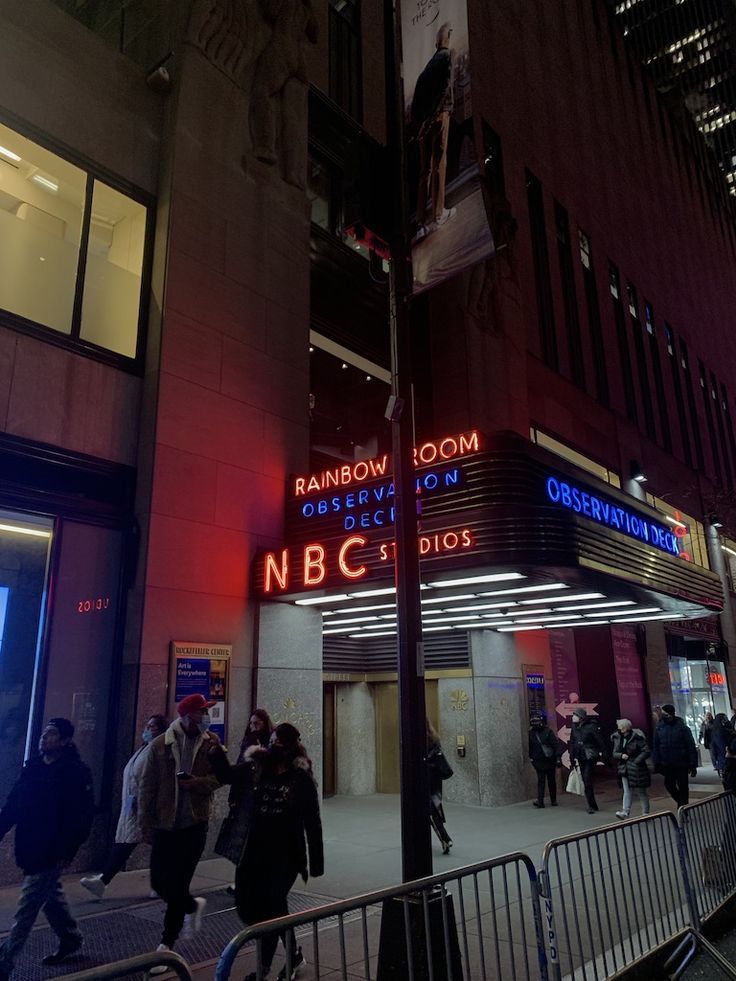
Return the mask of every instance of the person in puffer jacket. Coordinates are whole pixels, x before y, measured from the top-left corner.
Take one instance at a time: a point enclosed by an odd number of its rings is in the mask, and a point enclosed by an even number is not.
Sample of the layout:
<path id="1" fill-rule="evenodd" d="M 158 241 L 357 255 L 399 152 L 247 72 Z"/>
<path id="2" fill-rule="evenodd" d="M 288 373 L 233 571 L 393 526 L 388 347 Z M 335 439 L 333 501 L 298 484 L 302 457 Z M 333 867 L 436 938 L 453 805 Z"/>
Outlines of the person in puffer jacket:
<path id="1" fill-rule="evenodd" d="M 594 774 L 597 763 L 601 758 L 606 759 L 608 752 L 598 724 L 595 720 L 589 717 L 586 709 L 578 706 L 573 713 L 573 723 L 571 731 L 570 748 L 571 759 L 579 766 L 584 785 L 586 798 L 588 805 L 587 814 L 593 814 L 599 810 L 594 793 Z"/>
<path id="2" fill-rule="evenodd" d="M 665 787 L 678 806 L 685 806 L 689 800 L 689 791 L 688 776 L 695 778 L 697 771 L 697 748 L 691 731 L 682 718 L 676 716 L 674 706 L 670 704 L 661 705 L 661 718 L 655 729 L 653 743 L 653 759 L 655 771 L 663 774 Z"/>
<path id="3" fill-rule="evenodd" d="M 643 814 L 650 814 L 650 803 L 647 790 L 651 783 L 651 776 L 647 762 L 651 754 L 644 733 L 638 729 L 634 729 L 630 720 L 621 718 L 617 723 L 617 731 L 610 736 L 613 744 L 613 758 L 617 766 L 618 780 L 623 789 L 623 801 L 621 810 L 616 812 L 617 818 L 626 819 L 630 814 L 633 789 L 637 789 Z"/>

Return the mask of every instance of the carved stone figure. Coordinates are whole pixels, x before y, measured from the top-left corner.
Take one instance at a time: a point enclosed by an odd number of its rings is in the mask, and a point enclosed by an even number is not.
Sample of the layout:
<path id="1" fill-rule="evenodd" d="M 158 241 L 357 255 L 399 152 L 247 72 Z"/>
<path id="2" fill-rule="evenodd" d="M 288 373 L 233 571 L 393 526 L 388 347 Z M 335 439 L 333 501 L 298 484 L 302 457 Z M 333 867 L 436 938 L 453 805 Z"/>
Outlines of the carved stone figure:
<path id="1" fill-rule="evenodd" d="M 200 49 L 210 62 L 237 85 L 246 95 L 249 127 L 254 156 L 271 166 L 278 162 L 277 147 L 281 150 L 284 179 L 299 187 L 304 187 L 306 167 L 306 110 L 307 78 L 304 48 L 306 41 L 317 43 L 318 27 L 310 0 L 196 0 L 189 25 L 188 40 Z"/>

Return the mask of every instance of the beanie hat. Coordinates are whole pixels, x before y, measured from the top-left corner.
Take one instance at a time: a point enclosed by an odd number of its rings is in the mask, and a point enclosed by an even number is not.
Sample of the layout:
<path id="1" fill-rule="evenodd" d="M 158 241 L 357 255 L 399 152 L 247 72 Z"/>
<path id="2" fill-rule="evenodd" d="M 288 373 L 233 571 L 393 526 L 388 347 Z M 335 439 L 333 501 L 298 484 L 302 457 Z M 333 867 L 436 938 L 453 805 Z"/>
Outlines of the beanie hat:
<path id="1" fill-rule="evenodd" d="M 662 712 L 670 716 L 675 716 L 675 707 L 671 704 L 663 704 L 661 707 Z"/>
<path id="2" fill-rule="evenodd" d="M 539 713 L 531 714 L 530 720 L 530 724 L 543 723 L 544 719 Z"/>
<path id="3" fill-rule="evenodd" d="M 193 712 L 203 711 L 215 705 L 217 701 L 209 701 L 200 693 L 194 693 L 183 698 L 178 704 L 177 709 L 179 716 L 183 717 Z"/>
<path id="4" fill-rule="evenodd" d="M 578 707 L 573 712 L 573 717 L 576 717 L 582 720 L 587 718 L 587 710 L 582 707 Z"/>
<path id="5" fill-rule="evenodd" d="M 48 720 L 47 725 L 56 728 L 61 739 L 72 739 L 74 734 L 74 726 L 69 719 L 61 717 L 56 717 Z"/>

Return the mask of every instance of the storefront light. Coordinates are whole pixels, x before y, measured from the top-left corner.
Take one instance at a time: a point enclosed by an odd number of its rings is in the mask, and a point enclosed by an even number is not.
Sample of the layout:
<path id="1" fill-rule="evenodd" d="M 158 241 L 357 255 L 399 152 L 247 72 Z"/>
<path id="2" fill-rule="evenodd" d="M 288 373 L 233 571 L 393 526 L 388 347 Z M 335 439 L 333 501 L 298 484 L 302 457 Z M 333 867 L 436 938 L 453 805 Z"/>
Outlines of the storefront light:
<path id="1" fill-rule="evenodd" d="M 630 610 L 612 610 L 606 613 L 606 617 L 616 617 L 617 619 L 623 616 L 639 615 L 651 613 L 661 613 L 662 611 L 661 607 L 647 607 Z M 593 614 L 593 616 L 600 616 L 600 614 Z"/>
<path id="2" fill-rule="evenodd" d="M 421 600 L 422 605 L 426 605 L 444 603 L 451 601 L 461 601 L 473 599 L 477 595 L 474 593 L 439 597 L 426 598 Z"/>
<path id="3" fill-rule="evenodd" d="M 39 537 L 48 539 L 52 536 L 50 531 L 25 526 L 0 523 L 0 532 L 4 532 L 14 534 L 21 534 L 35 537 Z"/>
<path id="4" fill-rule="evenodd" d="M 351 593 L 349 598 L 372 597 L 386 595 L 392 595 L 396 592 L 394 587 L 386 588 L 371 590 L 360 591 Z"/>
<path id="5" fill-rule="evenodd" d="M 597 592 L 592 593 L 583 593 L 568 595 L 560 598 L 559 601 L 567 603 L 576 600 L 599 599 L 605 599 L 604 594 Z M 534 599 L 520 600 L 519 603 L 523 605 L 529 605 L 548 602 L 548 598 L 532 598 Z M 566 607 L 569 609 L 574 609 L 577 607 Z"/>
<path id="6" fill-rule="evenodd" d="M 508 588 L 500 590 L 481 592 L 476 594 L 483 597 L 526 593 L 531 592 L 538 592 L 548 590 L 568 589 L 569 587 L 563 583 L 553 583 L 549 584 L 535 585 L 523 587 Z"/>
<path id="7" fill-rule="evenodd" d="M 500 573 L 449 580 L 433 581 L 427 585 L 436 588 L 455 586 L 459 586 L 472 585 L 491 582 L 515 580 L 528 578 L 520 573 L 512 572 L 514 573 Z"/>
<path id="8" fill-rule="evenodd" d="M 330 621 L 330 626 L 336 626 L 355 623 L 359 623 L 373 621 L 377 621 L 379 618 L 375 615 L 371 615 L 367 616 L 360 616 L 336 620 Z"/>
<path id="9" fill-rule="evenodd" d="M 395 631 L 387 631 L 381 632 L 374 633 L 369 636 L 373 637 L 380 637 L 395 636 Z M 359 633 L 353 633 L 349 635 L 351 639 L 361 639 L 366 636 Z"/>
<path id="10" fill-rule="evenodd" d="M 576 610 L 574 611 L 593 609 L 605 609 L 617 606 L 636 606 L 635 600 L 617 600 L 615 601 L 607 601 L 599 603 L 594 603 L 560 607 L 555 607 L 555 609 L 566 610 Z"/>
<path id="11" fill-rule="evenodd" d="M 516 625 L 505 627 L 499 627 L 499 632 L 517 632 L 537 630 L 546 629 L 541 625 Z"/>
<path id="12" fill-rule="evenodd" d="M 348 600 L 353 597 L 349 594 L 336 594 L 338 595 L 315 597 L 310 597 L 308 598 L 295 600 L 295 605 L 316 605 Z"/>

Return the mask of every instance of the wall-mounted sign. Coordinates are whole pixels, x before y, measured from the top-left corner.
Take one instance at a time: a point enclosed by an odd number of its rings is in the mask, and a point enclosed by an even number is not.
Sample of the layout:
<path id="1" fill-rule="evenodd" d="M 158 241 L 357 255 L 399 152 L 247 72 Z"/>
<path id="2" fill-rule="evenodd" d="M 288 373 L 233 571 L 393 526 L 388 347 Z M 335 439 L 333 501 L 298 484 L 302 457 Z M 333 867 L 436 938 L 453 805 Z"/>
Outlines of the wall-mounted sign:
<path id="1" fill-rule="evenodd" d="M 579 515 L 657 548 L 674 556 L 679 556 L 678 538 L 672 530 L 583 487 L 554 476 L 548 476 L 545 485 L 547 499 L 552 503 L 568 509 Z"/>
<path id="2" fill-rule="evenodd" d="M 171 641 L 171 654 L 173 663 L 174 703 L 178 704 L 186 695 L 199 694 L 217 703 L 210 708 L 211 728 L 224 743 L 226 736 L 226 725 L 228 685 L 228 671 L 233 645 L 210 643 L 186 642 Z"/>

